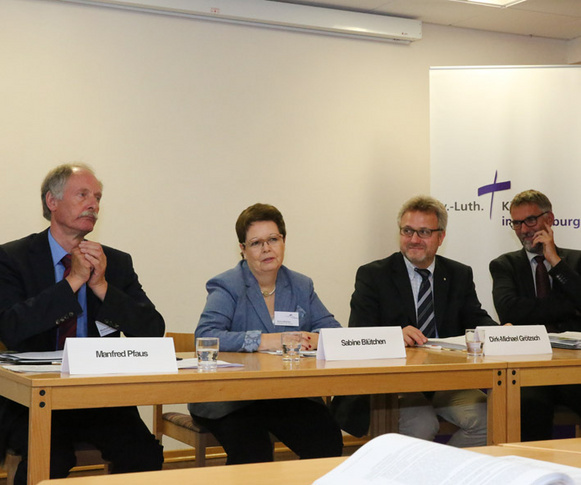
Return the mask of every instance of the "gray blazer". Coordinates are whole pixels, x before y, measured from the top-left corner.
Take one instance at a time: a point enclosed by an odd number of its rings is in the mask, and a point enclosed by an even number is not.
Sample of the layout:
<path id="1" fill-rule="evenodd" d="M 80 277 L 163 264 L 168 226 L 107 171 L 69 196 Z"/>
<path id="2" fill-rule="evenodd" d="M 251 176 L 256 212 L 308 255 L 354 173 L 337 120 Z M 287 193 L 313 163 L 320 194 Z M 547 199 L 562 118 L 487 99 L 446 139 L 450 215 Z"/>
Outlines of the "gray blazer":
<path id="1" fill-rule="evenodd" d="M 241 261 L 236 267 L 209 280 L 206 286 L 208 293 L 206 304 L 195 332 L 196 337 L 211 336 L 220 338 L 220 351 L 244 351 L 248 332 L 272 333 L 287 331 L 317 331 L 323 328 L 340 327 L 340 325 L 322 303 L 315 292 L 312 280 L 306 276 L 290 270 L 284 266 L 279 269 L 276 285 L 275 311 L 297 312 L 299 316 L 299 327 L 275 326 L 272 322 L 257 281 L 249 269 L 246 261 Z M 250 401 L 195 403 L 187 405 L 193 415 L 214 419 L 222 417 L 248 404 Z"/>

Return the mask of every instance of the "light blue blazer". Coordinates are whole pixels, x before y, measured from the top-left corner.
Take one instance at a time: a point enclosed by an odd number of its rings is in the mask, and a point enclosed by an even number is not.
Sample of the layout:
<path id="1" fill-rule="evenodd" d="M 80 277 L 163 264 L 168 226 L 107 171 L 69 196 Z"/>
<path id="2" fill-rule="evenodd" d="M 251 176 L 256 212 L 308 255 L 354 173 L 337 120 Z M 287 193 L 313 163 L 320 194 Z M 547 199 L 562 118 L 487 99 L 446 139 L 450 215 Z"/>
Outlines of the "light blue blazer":
<path id="1" fill-rule="evenodd" d="M 312 280 L 304 275 L 290 270 L 284 266 L 279 269 L 276 282 L 275 311 L 290 312 L 297 312 L 299 317 L 299 327 L 275 326 L 272 321 L 257 281 L 248 267 L 247 262 L 243 260 L 234 268 L 209 280 L 206 286 L 208 294 L 206 304 L 195 332 L 196 337 L 219 337 L 221 351 L 241 351 L 248 350 L 245 340 L 248 331 L 259 331 L 263 333 L 274 333 L 294 330 L 312 332 L 322 328 L 341 327 L 334 317 L 325 307 L 315 292 Z"/>
<path id="2" fill-rule="evenodd" d="M 339 323 L 323 304 L 315 292 L 312 280 L 306 276 L 290 270 L 284 266 L 279 269 L 276 284 L 275 311 L 297 312 L 299 317 L 299 327 L 275 326 L 272 321 L 257 281 L 248 267 L 247 262 L 243 260 L 234 268 L 209 280 L 206 286 L 208 294 L 206 304 L 195 332 L 196 337 L 210 336 L 220 338 L 220 351 L 241 351 L 256 350 L 259 340 L 255 339 L 254 346 L 252 336 L 261 333 L 271 333 L 289 331 L 300 331 L 313 332 L 325 328 L 340 327 Z M 220 418 L 245 405 L 249 402 L 226 402 L 222 403 L 196 403 L 188 406 L 192 414 L 208 418 Z"/>

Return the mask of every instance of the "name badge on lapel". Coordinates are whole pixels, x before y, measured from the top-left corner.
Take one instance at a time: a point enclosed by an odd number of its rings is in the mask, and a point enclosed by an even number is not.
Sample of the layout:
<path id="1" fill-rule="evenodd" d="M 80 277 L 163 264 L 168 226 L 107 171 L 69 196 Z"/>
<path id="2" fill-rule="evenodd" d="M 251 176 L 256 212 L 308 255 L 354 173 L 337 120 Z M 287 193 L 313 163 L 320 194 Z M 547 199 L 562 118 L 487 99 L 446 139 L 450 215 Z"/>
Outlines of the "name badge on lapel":
<path id="1" fill-rule="evenodd" d="M 274 325 L 279 326 L 295 327 L 299 327 L 299 316 L 298 312 L 288 312 L 274 311 Z"/>

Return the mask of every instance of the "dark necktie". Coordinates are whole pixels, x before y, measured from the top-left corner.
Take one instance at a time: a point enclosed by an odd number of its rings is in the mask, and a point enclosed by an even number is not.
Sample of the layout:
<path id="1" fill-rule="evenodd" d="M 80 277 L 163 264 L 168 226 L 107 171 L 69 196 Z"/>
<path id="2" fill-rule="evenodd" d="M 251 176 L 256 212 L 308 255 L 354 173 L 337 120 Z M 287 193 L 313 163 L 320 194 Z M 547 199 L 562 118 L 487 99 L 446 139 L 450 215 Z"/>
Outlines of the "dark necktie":
<path id="1" fill-rule="evenodd" d="M 421 269 L 415 268 L 415 270 L 423 278 L 419 289 L 418 298 L 418 305 L 417 309 L 418 319 L 417 325 L 420 330 L 428 339 L 436 336 L 436 324 L 435 320 L 433 299 L 429 277 L 431 273 L 428 269 Z"/>
<path id="2" fill-rule="evenodd" d="M 64 349 L 65 340 L 69 337 L 76 337 L 77 325 L 77 317 L 73 316 L 60 324 L 58 327 L 58 343 L 57 350 L 61 350 Z M 65 268 L 63 279 L 67 277 L 70 273 L 71 269 L 71 255 L 67 254 L 61 260 Z"/>
<path id="3" fill-rule="evenodd" d="M 537 298 L 544 298 L 548 296 L 550 292 L 550 282 L 548 273 L 545 265 L 544 264 L 544 256 L 535 256 L 534 258 L 537 263 L 535 274 L 536 288 Z"/>

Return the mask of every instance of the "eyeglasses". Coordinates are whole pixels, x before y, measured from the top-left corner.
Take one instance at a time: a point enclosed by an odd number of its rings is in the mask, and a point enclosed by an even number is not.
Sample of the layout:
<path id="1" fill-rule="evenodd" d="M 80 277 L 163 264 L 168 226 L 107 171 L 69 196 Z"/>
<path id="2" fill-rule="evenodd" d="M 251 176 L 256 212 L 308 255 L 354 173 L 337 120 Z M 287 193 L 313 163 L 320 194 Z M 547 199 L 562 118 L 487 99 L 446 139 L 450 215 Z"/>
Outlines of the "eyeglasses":
<path id="1" fill-rule="evenodd" d="M 285 238 L 280 234 L 271 234 L 267 238 L 263 239 L 255 238 L 244 243 L 243 242 L 243 246 L 251 250 L 261 250 L 265 244 L 272 248 L 278 247 Z"/>
<path id="2" fill-rule="evenodd" d="M 426 228 L 414 229 L 408 226 L 400 227 L 400 234 L 411 239 L 416 232 L 421 239 L 427 239 L 431 237 L 434 232 L 439 232 L 444 230 L 442 229 L 432 229 Z"/>
<path id="3" fill-rule="evenodd" d="M 509 222 L 510 226 L 514 229 L 518 229 L 522 226 L 523 222 L 527 227 L 532 227 L 536 225 L 538 218 L 546 214 L 551 211 L 546 211 L 536 216 L 530 216 L 526 218 L 523 220 L 509 220 Z"/>

